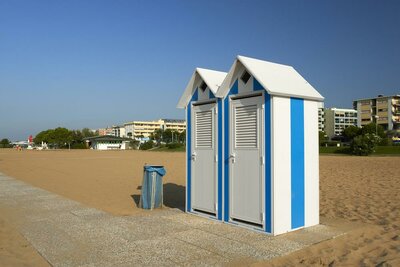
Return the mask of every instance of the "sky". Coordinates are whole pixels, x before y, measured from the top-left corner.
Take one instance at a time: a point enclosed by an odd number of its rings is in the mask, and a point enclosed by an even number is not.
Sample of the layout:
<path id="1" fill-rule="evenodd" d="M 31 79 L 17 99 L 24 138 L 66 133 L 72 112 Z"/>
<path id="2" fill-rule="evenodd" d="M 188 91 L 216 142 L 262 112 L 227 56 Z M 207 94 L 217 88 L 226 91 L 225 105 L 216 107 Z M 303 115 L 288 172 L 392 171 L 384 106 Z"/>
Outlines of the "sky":
<path id="1" fill-rule="evenodd" d="M 278 1 L 234 0 L 228 1 L 162 0 L 140 1 L 116 0 L 102 1 L 96 0 L 42 1 L 0 0 L 0 138 L 21 140 L 48 128 L 65 127 L 72 129 L 80 129 L 84 127 L 95 129 L 135 120 L 150 120 L 162 118 L 184 118 L 184 111 L 175 107 L 196 66 L 227 72 L 238 54 L 293 66 L 301 75 L 325 97 L 325 107 L 352 108 L 352 100 L 381 94 L 385 95 L 400 94 L 400 1 L 394 0 L 373 1 L 339 0 L 335 1 L 289 0 Z"/>

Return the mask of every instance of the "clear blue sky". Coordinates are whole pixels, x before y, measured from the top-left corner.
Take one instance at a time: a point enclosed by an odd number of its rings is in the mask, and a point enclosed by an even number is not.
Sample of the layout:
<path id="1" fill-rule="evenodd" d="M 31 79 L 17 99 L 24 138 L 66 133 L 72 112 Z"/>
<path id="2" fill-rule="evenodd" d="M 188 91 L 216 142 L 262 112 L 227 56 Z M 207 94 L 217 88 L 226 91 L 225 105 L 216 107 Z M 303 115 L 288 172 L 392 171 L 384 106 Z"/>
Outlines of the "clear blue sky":
<path id="1" fill-rule="evenodd" d="M 351 107 L 353 99 L 381 94 L 400 94 L 400 1 L 247 1 L 132 1 L 27 1 L 1 0 L 0 5 L 0 138 L 23 139 L 42 130 L 62 126 L 72 129 L 86 127 L 97 128 L 139 119 L 184 118 L 184 111 L 174 108 L 195 67 L 202 67 L 225 71 L 229 69 L 235 57 L 239 54 L 294 66 L 310 83 L 326 97 L 325 106 Z"/>

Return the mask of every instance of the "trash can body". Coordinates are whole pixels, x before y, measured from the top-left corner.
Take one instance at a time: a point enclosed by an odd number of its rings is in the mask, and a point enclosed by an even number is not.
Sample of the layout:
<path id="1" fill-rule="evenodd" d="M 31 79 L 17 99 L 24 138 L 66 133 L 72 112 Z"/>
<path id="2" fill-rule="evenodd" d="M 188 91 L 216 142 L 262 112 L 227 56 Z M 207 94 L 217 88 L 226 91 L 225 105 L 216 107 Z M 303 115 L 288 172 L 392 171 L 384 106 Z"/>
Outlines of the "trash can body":
<path id="1" fill-rule="evenodd" d="M 162 176 L 164 176 L 166 172 L 163 166 L 145 165 L 144 168 L 144 172 L 142 184 L 141 195 L 139 206 L 144 209 L 149 209 L 158 208 L 162 207 L 163 203 L 163 187 Z"/>

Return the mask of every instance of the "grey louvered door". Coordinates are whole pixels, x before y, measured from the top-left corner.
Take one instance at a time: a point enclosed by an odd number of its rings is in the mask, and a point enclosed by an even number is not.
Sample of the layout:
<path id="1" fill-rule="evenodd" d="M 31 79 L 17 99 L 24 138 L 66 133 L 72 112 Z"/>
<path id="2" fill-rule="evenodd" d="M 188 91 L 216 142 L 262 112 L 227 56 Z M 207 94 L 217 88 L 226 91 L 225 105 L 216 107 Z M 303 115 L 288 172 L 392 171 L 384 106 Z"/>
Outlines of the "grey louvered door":
<path id="1" fill-rule="evenodd" d="M 230 171 L 231 169 L 230 179 L 231 183 L 230 188 L 230 198 L 231 202 L 230 213 L 231 218 L 261 225 L 263 221 L 262 186 L 262 167 L 263 163 L 262 152 L 262 96 L 239 99 L 231 101 L 231 124 L 230 135 L 232 138 L 230 142 L 231 149 L 230 160 Z"/>
<path id="2" fill-rule="evenodd" d="M 217 126 L 216 119 L 217 117 L 215 113 L 216 109 L 215 103 L 193 106 L 193 113 L 192 125 L 193 133 L 192 138 L 193 142 L 192 155 L 192 206 L 195 211 L 199 211 L 216 214 L 216 151 L 217 145 L 216 132 Z"/>

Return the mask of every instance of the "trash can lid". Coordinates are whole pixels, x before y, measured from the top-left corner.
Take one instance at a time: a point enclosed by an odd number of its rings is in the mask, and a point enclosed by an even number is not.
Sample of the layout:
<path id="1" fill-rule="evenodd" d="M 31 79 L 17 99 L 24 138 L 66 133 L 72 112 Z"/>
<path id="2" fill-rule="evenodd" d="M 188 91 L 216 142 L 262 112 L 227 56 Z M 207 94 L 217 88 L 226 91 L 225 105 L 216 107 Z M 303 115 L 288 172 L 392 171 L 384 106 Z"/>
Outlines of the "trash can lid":
<path id="1" fill-rule="evenodd" d="M 145 165 L 144 168 L 145 171 L 150 172 L 157 172 L 160 176 L 164 176 L 166 173 L 166 169 L 165 171 L 164 166 L 156 165 Z"/>

